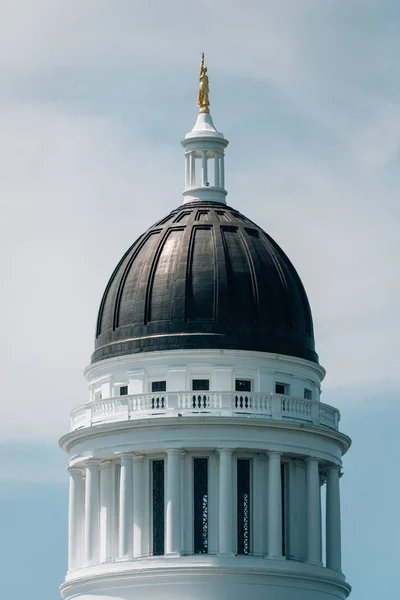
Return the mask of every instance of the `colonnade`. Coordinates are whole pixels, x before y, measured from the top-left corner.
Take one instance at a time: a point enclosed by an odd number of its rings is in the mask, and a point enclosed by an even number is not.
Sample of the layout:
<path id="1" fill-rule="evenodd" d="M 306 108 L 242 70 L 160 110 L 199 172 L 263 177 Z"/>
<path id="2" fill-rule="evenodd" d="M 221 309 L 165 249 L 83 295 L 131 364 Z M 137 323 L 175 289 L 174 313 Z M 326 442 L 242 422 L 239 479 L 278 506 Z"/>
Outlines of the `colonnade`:
<path id="1" fill-rule="evenodd" d="M 84 464 L 70 468 L 69 524 L 69 570 L 93 564 L 138 558 L 148 554 L 150 546 L 144 534 L 152 528 L 145 526 L 145 521 L 150 519 L 151 507 L 144 505 L 150 503 L 150 494 L 144 491 L 149 487 L 149 476 L 145 477 L 144 456 L 136 454 L 123 454 L 112 460 L 87 460 Z M 311 564 L 322 565 L 321 496 L 320 488 L 322 468 L 326 484 L 326 566 L 337 571 L 341 571 L 340 498 L 339 484 L 340 468 L 336 465 L 320 465 L 318 459 L 311 456 L 297 461 L 305 470 L 305 495 L 304 499 L 305 535 L 306 539 L 304 560 Z M 253 505 L 253 546 L 252 553 L 272 559 L 282 558 L 284 525 L 281 463 L 287 459 L 279 452 L 274 451 L 262 456 L 266 460 L 267 472 L 260 469 L 260 463 L 255 463 L 251 480 Z M 214 507 L 210 504 L 209 521 L 216 524 L 216 551 L 219 555 L 232 556 L 237 552 L 234 536 L 235 510 L 235 457 L 238 453 L 234 448 L 223 448 L 218 450 L 216 478 L 209 476 L 209 492 L 218 500 Z M 182 504 L 182 499 L 191 497 L 180 483 L 183 476 L 181 448 L 166 449 L 165 458 L 165 554 L 170 555 L 180 555 L 183 551 L 183 529 L 185 525 L 181 513 L 187 509 Z M 262 543 L 260 531 L 265 518 L 267 522 L 266 543 Z M 204 455 L 216 456 L 211 450 Z M 266 477 L 265 486 L 262 478 L 264 473 Z"/>
<path id="2" fill-rule="evenodd" d="M 221 152 L 213 151 L 213 159 L 208 159 L 206 150 L 201 150 L 201 177 L 200 181 L 196 183 L 196 155 L 197 157 L 196 151 L 192 150 L 185 154 L 186 159 L 185 168 L 185 189 L 188 189 L 198 187 L 205 187 L 209 185 L 219 188 L 224 189 L 225 185 L 224 162 L 224 154 Z M 214 160 L 214 181 L 209 183 L 208 164 L 208 160 Z"/>

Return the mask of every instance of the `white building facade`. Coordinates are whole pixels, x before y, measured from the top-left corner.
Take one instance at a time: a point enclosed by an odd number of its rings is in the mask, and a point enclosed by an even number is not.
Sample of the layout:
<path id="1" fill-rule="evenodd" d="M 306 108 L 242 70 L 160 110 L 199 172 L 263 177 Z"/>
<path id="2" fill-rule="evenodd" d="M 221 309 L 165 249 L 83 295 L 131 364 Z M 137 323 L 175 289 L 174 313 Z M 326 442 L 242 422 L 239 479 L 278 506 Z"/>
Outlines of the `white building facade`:
<path id="1" fill-rule="evenodd" d="M 68 456 L 70 481 L 68 570 L 61 592 L 64 599 L 143 600 L 241 600 L 246 596 L 254 600 L 324 600 L 347 597 L 350 590 L 341 569 L 340 481 L 343 456 L 351 442 L 339 429 L 339 411 L 319 401 L 324 372 L 315 353 L 311 314 L 304 288 L 288 258 L 267 234 L 226 202 L 223 155 L 228 142 L 215 128 L 206 105 L 201 109 L 195 127 L 182 142 L 186 160 L 184 203 L 141 236 L 122 258 L 110 280 L 101 303 L 97 325 L 95 352 L 85 374 L 89 388 L 89 401 L 71 412 L 71 430 L 59 442 Z"/>

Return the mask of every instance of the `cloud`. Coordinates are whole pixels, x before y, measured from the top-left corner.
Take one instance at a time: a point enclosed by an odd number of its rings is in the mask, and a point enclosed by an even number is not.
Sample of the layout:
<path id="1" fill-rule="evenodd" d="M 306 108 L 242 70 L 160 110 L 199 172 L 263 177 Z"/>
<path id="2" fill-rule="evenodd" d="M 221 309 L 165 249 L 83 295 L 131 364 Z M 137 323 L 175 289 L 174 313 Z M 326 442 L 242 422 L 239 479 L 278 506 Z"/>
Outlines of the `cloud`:
<path id="1" fill-rule="evenodd" d="M 4 290 L 0 300 L 3 339 L 0 354 L 4 370 L 1 436 L 5 439 L 54 440 L 68 428 L 68 410 L 88 399 L 81 372 L 90 357 L 97 308 L 108 277 L 126 247 L 142 232 L 181 201 L 183 161 L 179 140 L 194 122 L 199 52 L 205 50 L 210 67 L 213 119 L 232 142 L 227 151 L 227 181 L 230 203 L 262 225 L 282 246 L 293 261 L 306 285 L 314 312 L 318 352 L 328 372 L 326 387 L 379 385 L 396 377 L 399 348 L 396 328 L 400 291 L 398 280 L 399 237 L 396 229 L 399 217 L 399 87 L 394 78 L 400 48 L 393 22 L 395 6 L 392 2 L 352 2 L 350 6 L 331 1 L 248 1 L 245 9 L 237 2 L 174 1 L 154 7 L 153 3 L 120 1 L 117 10 L 114 3 L 98 0 L 60 2 L 20 0 L 3 7 L 0 28 L 0 143 L 2 215 L 0 265 Z"/>

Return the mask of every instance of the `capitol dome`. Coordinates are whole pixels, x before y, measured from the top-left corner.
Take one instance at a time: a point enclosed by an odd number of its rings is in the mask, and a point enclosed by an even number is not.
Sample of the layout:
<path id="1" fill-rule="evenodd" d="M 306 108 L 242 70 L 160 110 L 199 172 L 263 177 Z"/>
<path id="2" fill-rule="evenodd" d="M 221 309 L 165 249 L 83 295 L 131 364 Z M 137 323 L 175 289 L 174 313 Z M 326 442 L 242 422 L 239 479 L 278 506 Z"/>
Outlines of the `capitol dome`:
<path id="1" fill-rule="evenodd" d="M 269 235 L 238 211 L 220 202 L 204 201 L 187 202 L 148 229 L 127 251 L 117 266 L 105 290 L 98 315 L 95 348 L 91 362 L 134 353 L 171 350 L 213 349 L 252 350 L 287 355 L 318 362 L 314 345 L 312 317 L 306 293 L 297 272 L 283 251 Z"/>
<path id="2" fill-rule="evenodd" d="M 226 202 L 224 158 L 228 140 L 215 129 L 209 110 L 208 76 L 203 54 L 200 65 L 197 121 L 184 139 L 185 179 L 182 204 L 152 226 L 133 243 L 117 265 L 105 289 L 98 314 L 95 347 L 91 364 L 84 370 L 90 400 L 71 411 L 71 431 L 59 441 L 69 457 L 70 478 L 68 572 L 61 590 L 64 600 L 195 600 L 240 600 L 250 595 L 253 600 L 346 600 L 350 589 L 341 569 L 340 486 L 342 459 L 351 442 L 339 429 L 340 411 L 320 401 L 321 385 L 325 375 L 315 351 L 312 318 L 307 296 L 296 270 L 284 252 L 264 230 Z"/>

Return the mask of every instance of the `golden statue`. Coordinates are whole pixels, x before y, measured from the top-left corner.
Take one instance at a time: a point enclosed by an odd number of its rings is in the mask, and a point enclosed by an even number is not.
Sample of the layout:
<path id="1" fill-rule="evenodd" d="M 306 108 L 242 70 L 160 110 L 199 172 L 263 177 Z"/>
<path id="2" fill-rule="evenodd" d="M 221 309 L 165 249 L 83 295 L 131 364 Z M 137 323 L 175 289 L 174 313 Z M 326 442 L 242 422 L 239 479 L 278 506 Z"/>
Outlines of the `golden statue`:
<path id="1" fill-rule="evenodd" d="M 207 67 L 204 66 L 204 54 L 203 52 L 200 65 L 199 86 L 199 90 L 197 100 L 197 105 L 200 109 L 199 113 L 210 113 L 209 108 L 210 104 L 209 99 L 209 82 L 207 74 Z"/>

